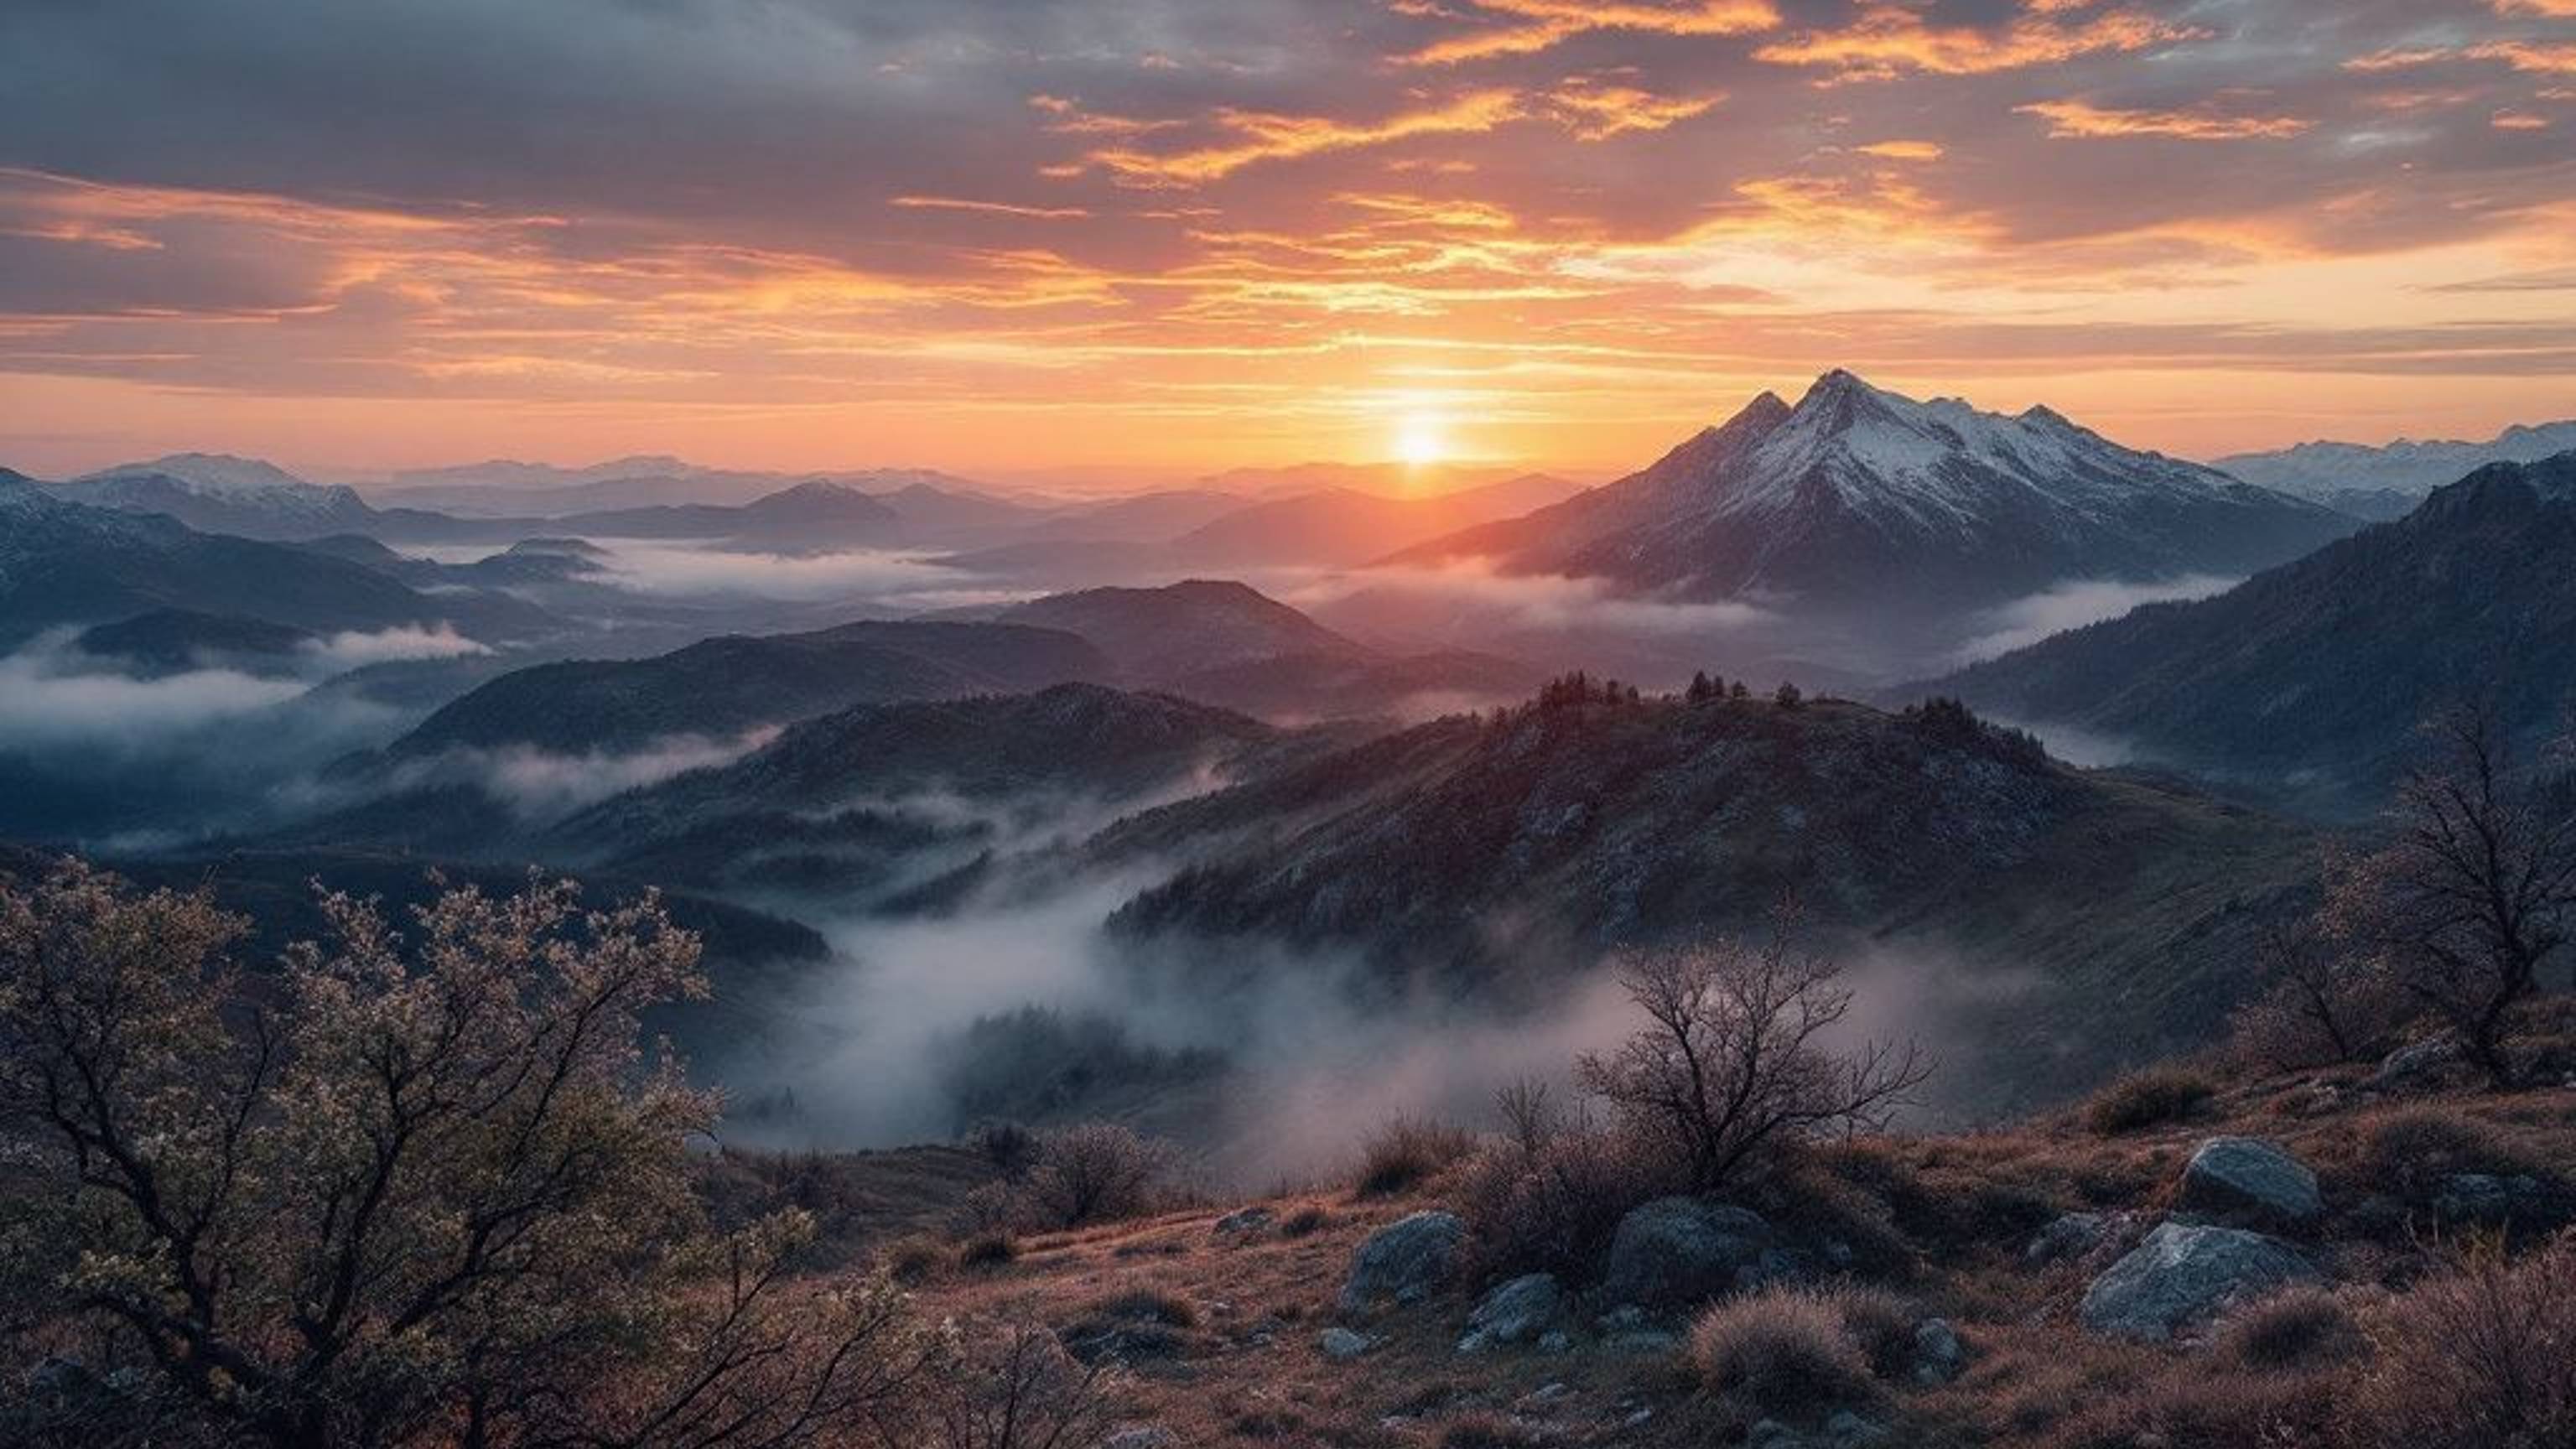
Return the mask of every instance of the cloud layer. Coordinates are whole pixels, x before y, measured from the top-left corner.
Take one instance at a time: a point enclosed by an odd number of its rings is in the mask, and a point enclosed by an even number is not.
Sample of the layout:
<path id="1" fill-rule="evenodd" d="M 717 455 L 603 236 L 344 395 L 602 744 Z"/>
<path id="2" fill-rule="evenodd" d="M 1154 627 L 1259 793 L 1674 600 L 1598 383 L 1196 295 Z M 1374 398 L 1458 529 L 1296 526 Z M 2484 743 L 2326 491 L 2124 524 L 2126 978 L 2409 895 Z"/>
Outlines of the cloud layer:
<path id="1" fill-rule="evenodd" d="M 2576 257 L 2576 18 L 2554 0 L 1187 0 L 836 0 L 508 3 L 139 0 L 120 6 L 16 5 L 0 16 L 0 386 L 20 463 L 61 468 L 184 441 L 326 462 L 404 462 L 481 450 L 565 457 L 662 445 L 741 462 L 1206 463 L 1384 454 L 1406 415 L 1436 411 L 1468 450 L 1580 465 L 1628 462 L 1750 392 L 1840 363 L 2004 406 L 2046 399 L 2144 442 L 2203 452 L 2324 432 L 2476 431 L 2562 403 L 2576 348 L 2564 277 Z"/>

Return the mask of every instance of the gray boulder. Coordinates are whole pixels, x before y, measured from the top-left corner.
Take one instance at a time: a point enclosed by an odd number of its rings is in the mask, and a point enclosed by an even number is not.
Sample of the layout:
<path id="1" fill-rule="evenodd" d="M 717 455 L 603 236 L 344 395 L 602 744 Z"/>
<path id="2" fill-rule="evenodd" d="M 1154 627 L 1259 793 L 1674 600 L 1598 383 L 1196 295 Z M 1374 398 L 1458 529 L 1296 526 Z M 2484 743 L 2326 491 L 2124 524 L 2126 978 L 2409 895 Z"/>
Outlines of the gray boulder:
<path id="1" fill-rule="evenodd" d="M 2115 1241 L 2131 1226 L 2126 1213 L 2076 1212 L 2061 1215 L 2045 1226 L 2023 1250 L 2025 1263 L 2035 1267 L 2066 1260 L 2089 1258 Z"/>
<path id="2" fill-rule="evenodd" d="M 1336 1326 L 1324 1329 L 1318 1336 L 1318 1346 L 1327 1357 L 1336 1361 L 1346 1361 L 1364 1355 L 1376 1346 L 1378 1339 L 1343 1327 Z"/>
<path id="3" fill-rule="evenodd" d="M 1602 1296 L 1606 1301 L 1662 1309 L 1685 1309 L 1783 1274 L 1787 1264 L 1774 1249 L 1766 1221 L 1745 1209 L 1682 1196 L 1652 1200 L 1629 1212 L 1618 1225 L 1606 1260 Z"/>
<path id="4" fill-rule="evenodd" d="M 1267 1231 L 1275 1223 L 1275 1215 L 1270 1208 L 1256 1206 L 1240 1209 L 1219 1218 L 1212 1229 L 1217 1235 L 1236 1235 L 1255 1234 Z"/>
<path id="5" fill-rule="evenodd" d="M 1417 1212 L 1370 1235 L 1355 1252 L 1351 1272 L 1339 1300 L 1345 1312 L 1362 1312 L 1387 1299 L 1403 1305 L 1418 1302 L 1446 1283 L 1456 1267 L 1465 1238 L 1464 1223 L 1453 1214 L 1437 1211 Z"/>
<path id="6" fill-rule="evenodd" d="M 2545 1228 L 2554 1226 L 2565 1218 L 2564 1206 L 2550 1186 L 2533 1176 L 2460 1173 L 2442 1178 L 2433 1202 L 2434 1212 L 2443 1222 L 2498 1227 Z"/>
<path id="7" fill-rule="evenodd" d="M 2445 1038 L 2435 1037 L 2410 1044 L 2389 1053 L 2363 1085 L 2367 1089 L 2384 1092 L 2405 1092 L 2434 1088 L 2461 1061 L 2461 1053 L 2457 1044 Z"/>
<path id="8" fill-rule="evenodd" d="M 2154 1230 L 2143 1242 L 2093 1281 L 2080 1303 L 2079 1318 L 2085 1328 L 2098 1334 L 2158 1343 L 2232 1304 L 2289 1284 L 2319 1279 L 2319 1271 L 2290 1245 L 2258 1233 L 2238 1229 L 2167 1222 Z"/>
<path id="9" fill-rule="evenodd" d="M 1916 1347 L 1915 1378 L 1927 1386 L 1947 1383 L 1956 1379 L 1964 1367 L 1965 1357 L 1962 1345 L 1954 1329 L 1944 1318 L 1932 1317 L 1917 1323 L 1914 1335 Z"/>
<path id="10" fill-rule="evenodd" d="M 1564 1309 L 1564 1293 L 1553 1275 L 1537 1272 L 1507 1281 L 1487 1293 L 1470 1315 L 1467 1334 L 1458 1342 L 1458 1352 L 1473 1353 L 1491 1346 L 1518 1345 L 1535 1341 L 1556 1325 Z"/>
<path id="11" fill-rule="evenodd" d="M 2202 1142 L 2189 1160 L 2181 1179 L 2179 1203 L 2185 1210 L 2273 1225 L 2296 1226 L 2312 1222 L 2323 1211 L 2316 1178 L 2311 1170 L 2276 1145 L 2248 1137 L 2221 1137 Z"/>

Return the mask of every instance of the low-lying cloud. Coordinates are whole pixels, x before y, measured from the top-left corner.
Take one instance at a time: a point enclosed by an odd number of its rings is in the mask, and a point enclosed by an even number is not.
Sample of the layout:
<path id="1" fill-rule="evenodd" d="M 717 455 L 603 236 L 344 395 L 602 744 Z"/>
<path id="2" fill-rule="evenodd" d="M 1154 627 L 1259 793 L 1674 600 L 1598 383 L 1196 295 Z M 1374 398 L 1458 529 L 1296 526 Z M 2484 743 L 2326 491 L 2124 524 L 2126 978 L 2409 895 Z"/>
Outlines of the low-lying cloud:
<path id="1" fill-rule="evenodd" d="M 928 562 L 918 555 L 882 550 L 851 550 L 806 554 L 743 551 L 683 543 L 593 539 L 608 554 L 601 577 L 612 585 L 636 593 L 686 599 L 750 599 L 784 603 L 871 602 L 890 609 L 917 610 L 973 606 L 1013 600 L 1024 594 L 978 586 L 957 569 Z"/>
<path id="2" fill-rule="evenodd" d="M 2237 577 L 2197 574 L 2144 583 L 2109 580 L 2069 580 L 1986 612 L 1974 624 L 1981 631 L 1958 650 L 1951 663 L 1959 667 L 2011 652 L 2063 632 L 2124 615 L 2145 604 L 2203 599 L 2224 592 L 2243 580 Z"/>
<path id="3" fill-rule="evenodd" d="M 457 632 L 453 626 L 442 622 L 432 627 L 398 626 L 378 631 L 342 631 L 306 642 L 303 653 L 323 667 L 338 672 L 380 663 L 443 659 L 489 654 L 490 648 Z"/>
<path id="4" fill-rule="evenodd" d="M 79 655 L 54 637 L 0 658 L 0 748 L 92 750 L 111 745 L 131 745 L 193 730 L 214 722 L 269 710 L 309 691 L 305 680 L 258 675 L 230 668 L 204 668 L 150 677 L 132 675 Z"/>

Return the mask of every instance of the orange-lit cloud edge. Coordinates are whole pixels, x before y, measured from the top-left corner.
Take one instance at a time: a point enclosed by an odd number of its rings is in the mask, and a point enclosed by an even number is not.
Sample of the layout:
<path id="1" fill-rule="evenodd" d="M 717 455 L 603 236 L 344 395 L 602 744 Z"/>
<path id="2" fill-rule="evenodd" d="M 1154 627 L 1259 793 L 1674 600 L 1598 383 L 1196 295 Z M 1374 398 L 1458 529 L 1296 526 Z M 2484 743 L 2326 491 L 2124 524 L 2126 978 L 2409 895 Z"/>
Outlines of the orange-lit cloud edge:
<path id="1" fill-rule="evenodd" d="M 0 463 L 53 472 L 181 446 L 261 453 L 326 471 L 506 455 L 570 460 L 657 450 L 750 467 L 921 464 L 1003 474 L 1085 468 L 1142 478 L 1312 457 L 1391 457 L 1424 417 L 1464 456 L 1594 471 L 1630 466 L 1754 392 L 1845 364 L 1892 385 L 2015 408 L 2043 400 L 2128 440 L 2197 455 L 2313 437 L 2475 432 L 2576 410 L 2576 27 L 2563 0 L 2477 0 L 2429 28 L 2412 6 L 2373 26 L 2315 0 L 2304 39 L 2331 38 L 2321 61 L 2266 69 L 2276 35 L 2216 32 L 2187 5 L 2031 0 L 2003 21 L 1953 22 L 1932 4 L 1398 0 L 1348 24 L 1232 38 L 993 62 L 974 135 L 924 134 L 933 168 L 833 163 L 833 147 L 738 153 L 742 168 L 776 167 L 784 201 L 710 182 L 607 193 L 565 167 L 561 196 L 413 181 L 388 159 L 382 188 L 299 178 L 150 177 L 149 165 L 74 167 L 41 150 L 1 149 Z M 946 33 L 937 46 L 868 45 L 796 64 L 895 102 L 960 60 Z"/>

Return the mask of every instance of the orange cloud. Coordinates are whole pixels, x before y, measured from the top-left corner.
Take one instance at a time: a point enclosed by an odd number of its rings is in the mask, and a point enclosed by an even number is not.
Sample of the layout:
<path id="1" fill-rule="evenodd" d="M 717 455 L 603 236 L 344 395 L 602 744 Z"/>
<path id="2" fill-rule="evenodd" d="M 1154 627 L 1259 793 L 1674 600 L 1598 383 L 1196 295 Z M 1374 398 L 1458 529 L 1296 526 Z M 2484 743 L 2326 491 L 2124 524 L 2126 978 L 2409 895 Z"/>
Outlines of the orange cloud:
<path id="1" fill-rule="evenodd" d="M 1885 80 L 1910 71 L 1946 75 L 1988 74 L 2104 53 L 2124 53 L 2206 37 L 2208 32 L 2131 12 L 2113 11 L 2073 23 L 2045 18 L 2059 7 L 2044 7 L 1997 30 L 1932 27 L 1916 9 L 1885 3 L 1874 5 L 1844 30 L 1811 32 L 1756 49 L 1755 58 L 1780 66 L 1829 68 L 1837 81 Z"/>
<path id="2" fill-rule="evenodd" d="M 2509 17 L 2526 16 L 2557 18 L 2576 18 L 2576 0 L 2493 0 L 2496 12 Z"/>
<path id="3" fill-rule="evenodd" d="M 1658 131 L 1708 111 L 1725 99 L 1721 93 L 1695 97 L 1662 97 L 1634 87 L 1594 84 L 1579 80 L 1566 82 L 1547 97 L 1555 116 L 1578 140 L 1599 141 L 1629 131 Z"/>
<path id="4" fill-rule="evenodd" d="M 1483 19 L 1500 21 L 1490 27 L 1434 43 L 1401 59 L 1413 65 L 1448 65 L 1545 51 L 1577 36 L 1598 32 L 1625 32 L 1673 36 L 1726 36 L 1756 33 L 1778 27 L 1781 18 L 1768 0 L 1699 0 L 1691 4 L 1595 3 L 1591 0 L 1470 0 L 1472 11 Z M 1410 13 L 1456 18 L 1458 13 L 1434 8 L 1398 6 Z"/>
<path id="5" fill-rule="evenodd" d="M 1086 209 L 1075 207 L 1049 207 L 930 195 L 901 195 L 890 199 L 889 205 L 902 209 L 955 211 L 992 214 L 1026 219 L 1053 220 L 1087 218 L 1093 214 Z"/>
<path id="6" fill-rule="evenodd" d="M 2344 69 L 2361 72 L 2381 72 L 2456 61 L 2499 62 L 2518 72 L 2548 75 L 2576 75 L 2576 43 L 2532 41 L 2515 39 L 2455 47 L 2426 47 L 2383 51 L 2345 61 Z"/>
<path id="7" fill-rule="evenodd" d="M 2101 108 L 2084 101 L 2065 100 L 2033 103 L 2015 107 L 2016 113 L 2035 115 L 2049 121 L 2051 138 L 2157 137 L 2204 141 L 2295 137 L 2313 128 L 2313 122 L 2291 116 L 2225 116 L 2202 111 L 2121 109 Z"/>
<path id="8" fill-rule="evenodd" d="M 1916 140 L 1892 140 L 1867 144 L 1856 148 L 1862 154 L 1889 160 L 1924 162 L 1940 160 L 1946 153 L 1945 148 L 1935 142 Z"/>
<path id="9" fill-rule="evenodd" d="M 1291 115 L 1223 109 L 1216 113 L 1215 124 L 1237 138 L 1227 143 L 1171 153 L 1153 153 L 1128 146 L 1093 151 L 1086 159 L 1125 183 L 1153 186 L 1185 186 L 1221 179 L 1251 164 L 1380 145 L 1422 136 L 1484 132 L 1520 115 L 1518 96 L 1507 90 L 1480 90 L 1427 109 L 1397 114 L 1384 120 L 1357 124 L 1328 117 Z"/>

